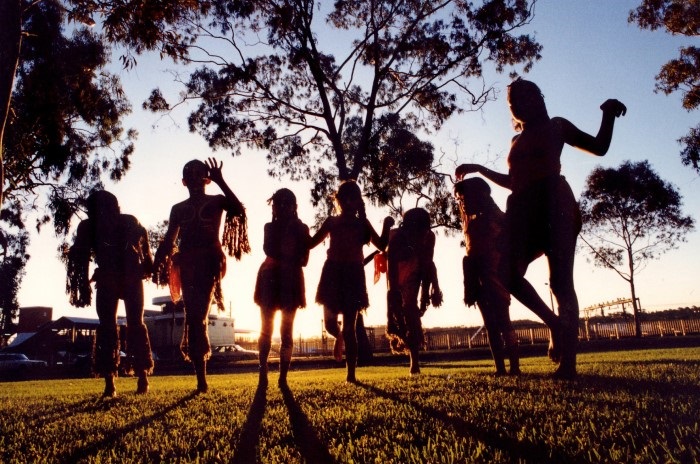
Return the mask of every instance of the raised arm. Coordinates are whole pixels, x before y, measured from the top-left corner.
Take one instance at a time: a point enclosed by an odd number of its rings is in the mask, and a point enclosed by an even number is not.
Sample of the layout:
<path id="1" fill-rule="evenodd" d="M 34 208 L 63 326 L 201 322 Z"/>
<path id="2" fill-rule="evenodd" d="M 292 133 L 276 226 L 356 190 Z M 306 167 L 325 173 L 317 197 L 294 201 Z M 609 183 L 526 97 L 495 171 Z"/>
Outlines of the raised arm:
<path id="1" fill-rule="evenodd" d="M 500 186 L 511 190 L 511 180 L 510 175 L 497 172 L 478 164 L 462 164 L 455 169 L 455 176 L 457 181 L 462 180 L 466 175 L 474 173 L 480 174 Z"/>
<path id="2" fill-rule="evenodd" d="M 209 177 L 221 190 L 226 200 L 226 204 L 222 206 L 226 211 L 235 215 L 242 215 L 245 211 L 243 205 L 227 184 L 223 177 L 221 170 L 224 162 L 219 162 L 214 158 L 208 158 L 205 163 L 209 170 Z"/>
<path id="3" fill-rule="evenodd" d="M 600 128 L 597 135 L 595 137 L 582 131 L 566 119 L 560 119 L 562 125 L 564 140 L 567 144 L 575 147 L 597 156 L 602 156 L 606 154 L 609 148 L 611 141 L 614 127 L 615 119 L 626 114 L 626 106 L 619 101 L 614 99 L 609 99 L 603 103 L 600 107 L 603 112 Z"/>

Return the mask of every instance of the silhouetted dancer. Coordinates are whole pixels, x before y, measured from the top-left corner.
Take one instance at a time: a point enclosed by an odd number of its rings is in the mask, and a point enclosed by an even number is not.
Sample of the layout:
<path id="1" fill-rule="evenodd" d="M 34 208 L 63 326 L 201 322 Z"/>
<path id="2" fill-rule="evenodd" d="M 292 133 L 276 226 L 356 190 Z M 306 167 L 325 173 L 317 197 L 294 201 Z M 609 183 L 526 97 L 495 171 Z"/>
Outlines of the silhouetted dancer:
<path id="1" fill-rule="evenodd" d="M 220 310 L 224 310 L 221 281 L 226 271 L 226 259 L 222 246 L 230 256 L 240 259 L 241 254 L 250 251 L 247 234 L 245 209 L 224 180 L 221 171 L 222 164 L 212 157 L 205 163 L 198 160 L 190 161 L 184 165 L 182 183 L 189 191 L 189 198 L 172 207 L 165 236 L 156 253 L 154 281 L 159 284 L 169 284 L 173 302 L 179 301 L 181 292 L 185 310 L 185 326 L 181 348 L 184 357 L 193 364 L 197 379 L 197 392 L 208 392 L 206 377 L 206 363 L 212 353 L 208 335 L 208 316 L 212 300 L 216 302 Z M 218 185 L 224 195 L 207 195 L 204 188 L 212 181 Z M 226 212 L 223 240 L 219 240 L 221 217 Z"/>
<path id="2" fill-rule="evenodd" d="M 105 379 L 104 397 L 116 397 L 114 379 L 118 372 L 120 360 L 120 343 L 117 324 L 118 301 L 123 299 L 127 320 L 127 358 L 138 379 L 136 393 L 147 393 L 149 386 L 148 377 L 154 366 L 147 329 L 143 321 L 144 307 L 143 279 L 150 277 L 153 264 L 148 242 L 147 232 L 133 215 L 121 214 L 117 198 L 107 191 L 102 190 L 92 193 L 86 200 L 88 218 L 79 223 L 74 243 L 68 252 L 67 271 L 67 291 L 70 296 L 70 303 L 78 308 L 91 305 L 91 282 L 96 282 L 96 309 L 99 321 L 94 344 L 93 371 Z M 97 265 L 93 277 L 89 278 L 89 265 L 93 255 Z"/>
<path id="3" fill-rule="evenodd" d="M 540 89 L 532 82 L 519 79 L 508 86 L 508 100 L 515 126 L 520 133 L 513 138 L 508 158 L 508 174 L 499 173 L 477 164 L 462 164 L 455 171 L 458 180 L 471 173 L 478 173 L 499 185 L 512 191 L 507 203 L 506 213 L 510 237 L 509 241 L 511 256 L 509 284 L 511 294 L 541 318 L 553 332 L 549 356 L 560 363 L 554 377 L 569 379 L 575 377 L 579 308 L 573 280 L 573 269 L 576 240 L 581 227 L 580 212 L 571 188 L 562 175 L 560 157 L 565 143 L 601 157 L 607 152 L 611 141 L 615 118 L 627 113 L 625 105 L 614 99 L 607 100 L 600 107 L 603 112 L 600 128 L 595 137 L 582 131 L 566 119 L 559 117 L 550 118 Z M 547 257 L 550 271 L 550 286 L 559 308 L 559 316 L 555 315 L 524 277 L 529 264 L 543 254 Z"/>

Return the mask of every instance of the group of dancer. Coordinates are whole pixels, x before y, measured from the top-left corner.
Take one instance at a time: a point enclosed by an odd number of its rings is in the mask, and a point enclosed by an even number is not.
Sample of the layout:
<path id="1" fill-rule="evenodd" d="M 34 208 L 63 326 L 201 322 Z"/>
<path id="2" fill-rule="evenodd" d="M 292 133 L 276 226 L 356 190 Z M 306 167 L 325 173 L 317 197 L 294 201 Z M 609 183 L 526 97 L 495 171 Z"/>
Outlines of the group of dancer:
<path id="1" fill-rule="evenodd" d="M 563 117 L 549 117 L 541 90 L 533 83 L 519 78 L 508 86 L 508 101 L 516 130 L 507 159 L 508 173 L 499 173 L 478 164 L 461 164 L 456 170 L 455 197 L 460 209 L 466 248 L 464 260 L 464 303 L 480 308 L 498 374 L 520 374 L 518 342 L 508 315 L 511 295 L 541 318 L 551 331 L 549 357 L 559 364 L 554 377 L 568 379 L 575 378 L 579 307 L 572 277 L 576 240 L 582 224 L 574 194 L 561 173 L 561 153 L 565 144 L 602 157 L 610 146 L 615 119 L 627 113 L 624 104 L 611 98 L 601 105 L 602 119 L 597 136 L 588 135 Z M 220 163 L 211 157 L 205 162 L 195 160 L 185 164 L 182 181 L 190 197 L 172 208 L 165 236 L 152 261 L 146 231 L 133 216 L 121 214 L 115 197 L 104 191 L 94 192 L 87 200 L 88 218 L 79 224 L 75 242 L 68 255 L 68 290 L 72 305 L 89 306 L 92 280 L 96 283 L 96 306 L 100 322 L 95 345 L 95 371 L 106 379 L 104 396 L 115 396 L 114 378 L 120 360 L 116 324 L 117 302 L 123 298 L 127 315 L 128 349 L 138 381 L 137 393 L 148 392 L 148 375 L 153 368 L 147 331 L 143 322 L 143 279 L 151 277 L 158 284 L 168 284 L 174 301 L 183 298 L 186 320 L 181 352 L 194 365 L 198 392 L 207 392 L 206 364 L 211 352 L 207 332 L 207 318 L 212 301 L 222 304 L 221 282 L 226 270 L 225 252 L 237 258 L 250 250 L 247 238 L 245 208 L 223 179 Z M 391 217 L 385 217 L 380 235 L 367 220 L 361 189 L 353 180 L 341 182 L 335 194 L 336 213 L 327 218 L 313 235 L 298 217 L 295 193 L 283 187 L 271 196 L 272 221 L 265 225 L 263 247 L 266 257 L 258 272 L 253 300 L 261 307 L 261 327 L 259 339 L 260 382 L 266 385 L 275 312 L 282 312 L 279 385 L 286 385 L 293 349 L 292 332 L 296 311 L 306 306 L 304 272 L 311 250 L 329 237 L 329 244 L 315 299 L 324 308 L 325 330 L 335 338 L 334 355 L 340 360 L 345 350 L 348 382 L 355 382 L 358 350 L 356 331 L 357 316 L 369 306 L 365 277 L 363 248 L 371 242 L 382 254 L 375 256 L 375 267 L 387 273 L 387 331 L 392 349 L 410 354 L 410 374 L 420 373 L 418 353 L 424 345 L 421 318 L 428 305 L 440 306 L 442 296 L 433 259 L 435 240 L 427 210 L 416 208 L 405 212 L 397 229 Z M 524 276 L 530 263 L 544 254 L 550 268 L 550 287 L 558 306 L 558 314 L 544 302 Z M 477 174 L 510 191 L 505 213 L 495 204 L 488 182 L 469 174 Z M 224 194 L 207 195 L 204 188 L 213 181 Z M 98 267 L 91 279 L 87 276 L 92 255 Z M 222 241 L 218 239 L 223 212 L 227 214 Z"/>

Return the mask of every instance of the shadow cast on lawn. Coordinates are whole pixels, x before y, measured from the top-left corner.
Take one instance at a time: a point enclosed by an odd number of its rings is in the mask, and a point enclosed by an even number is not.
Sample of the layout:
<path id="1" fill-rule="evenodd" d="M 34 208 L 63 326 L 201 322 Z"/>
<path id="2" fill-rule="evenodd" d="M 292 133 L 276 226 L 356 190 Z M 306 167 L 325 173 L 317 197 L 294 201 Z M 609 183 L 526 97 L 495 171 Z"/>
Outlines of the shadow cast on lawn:
<path id="1" fill-rule="evenodd" d="M 267 383 L 259 383 L 255 393 L 253 401 L 249 409 L 245 424 L 243 426 L 239 441 L 231 461 L 233 463 L 251 463 L 258 462 L 256 458 L 259 433 L 261 429 L 261 425 L 267 403 Z"/>
<path id="2" fill-rule="evenodd" d="M 26 416 L 22 421 L 31 429 L 38 429 L 43 427 L 50 423 L 64 420 L 70 416 L 86 413 L 91 413 L 109 410 L 112 406 L 107 402 L 99 398 L 89 398 L 69 404 L 63 404 L 50 408 L 43 408 L 32 414 Z"/>
<path id="3" fill-rule="evenodd" d="M 320 441 L 306 415 L 296 401 L 291 391 L 288 386 L 285 384 L 280 386 L 284 402 L 289 412 L 291 425 L 294 438 L 300 450 L 304 462 L 315 463 L 333 463 L 335 462 L 328 450 L 326 444 Z"/>
<path id="4" fill-rule="evenodd" d="M 414 408 L 424 414 L 439 420 L 451 427 L 458 436 L 475 439 L 494 449 L 499 449 L 513 461 L 534 463 L 551 462 L 563 462 L 572 463 L 583 462 L 579 457 L 567 455 L 546 445 L 521 442 L 494 429 L 485 429 L 441 410 L 426 406 L 415 399 L 392 393 L 359 381 L 356 386 L 363 388 L 376 395 L 391 401 L 404 404 L 408 403 Z"/>
<path id="5" fill-rule="evenodd" d="M 168 413 L 176 409 L 185 407 L 188 402 L 195 398 L 199 393 L 193 392 L 159 411 L 147 417 L 121 428 L 114 429 L 103 438 L 82 447 L 77 447 L 62 455 L 56 456 L 57 462 L 78 462 L 84 460 L 104 448 L 109 446 L 117 441 L 125 435 L 148 425 L 154 421 L 164 417 Z M 102 400 L 94 403 L 102 405 L 97 410 L 108 410 L 114 406 L 113 401 L 107 400 L 107 401 Z"/>

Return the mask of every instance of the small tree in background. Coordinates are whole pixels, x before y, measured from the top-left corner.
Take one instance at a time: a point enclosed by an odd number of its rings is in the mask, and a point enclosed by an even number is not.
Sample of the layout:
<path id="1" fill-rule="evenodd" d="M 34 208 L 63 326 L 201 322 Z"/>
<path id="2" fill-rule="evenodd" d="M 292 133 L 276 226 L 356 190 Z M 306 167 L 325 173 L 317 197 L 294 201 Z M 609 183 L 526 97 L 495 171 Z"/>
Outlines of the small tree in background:
<path id="1" fill-rule="evenodd" d="M 583 218 L 582 237 L 589 247 L 595 264 L 612 270 L 629 283 L 633 306 L 636 336 L 641 337 L 641 329 L 635 284 L 635 277 L 651 259 L 656 259 L 665 252 L 677 247 L 694 228 L 694 220 L 689 216 L 684 216 L 681 210 L 681 196 L 674 186 L 663 181 L 646 161 L 636 162 L 625 161 L 619 168 L 608 168 L 596 167 L 587 179 L 585 189 L 579 202 Z"/>
<path id="2" fill-rule="evenodd" d="M 643 0 L 638 8 L 630 12 L 629 22 L 638 24 L 639 28 L 653 30 L 662 28 L 671 34 L 692 37 L 700 37 L 700 3 L 696 0 Z M 690 112 L 700 107 L 700 48 L 693 46 L 681 47 L 679 57 L 670 61 L 663 65 L 660 72 L 656 77 L 656 91 L 668 95 L 677 91 L 681 92 L 683 108 Z M 682 147 L 681 158 L 684 165 L 691 166 L 700 174 L 700 125 L 690 129 L 689 133 L 678 140 Z"/>

